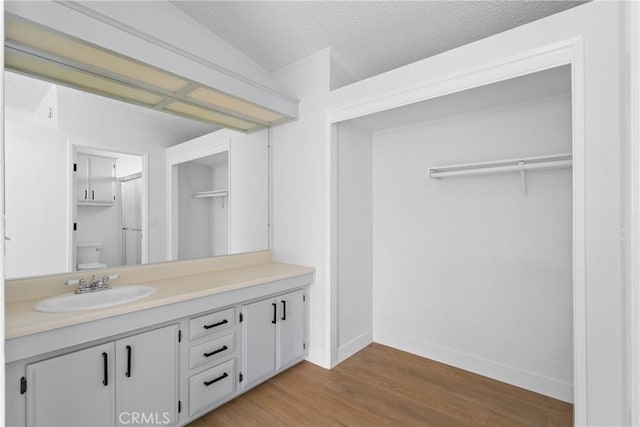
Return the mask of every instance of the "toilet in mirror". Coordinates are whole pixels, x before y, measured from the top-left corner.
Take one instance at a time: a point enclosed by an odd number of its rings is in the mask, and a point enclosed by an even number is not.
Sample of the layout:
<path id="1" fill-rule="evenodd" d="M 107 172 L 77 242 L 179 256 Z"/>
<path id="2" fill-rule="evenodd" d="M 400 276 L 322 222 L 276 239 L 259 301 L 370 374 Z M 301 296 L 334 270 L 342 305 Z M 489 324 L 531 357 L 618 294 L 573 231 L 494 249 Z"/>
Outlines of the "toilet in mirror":
<path id="1" fill-rule="evenodd" d="M 77 265 L 77 270 L 80 271 L 101 269 L 106 267 L 106 264 L 100 262 L 100 257 L 102 249 L 102 242 L 78 242 L 76 249 Z"/>

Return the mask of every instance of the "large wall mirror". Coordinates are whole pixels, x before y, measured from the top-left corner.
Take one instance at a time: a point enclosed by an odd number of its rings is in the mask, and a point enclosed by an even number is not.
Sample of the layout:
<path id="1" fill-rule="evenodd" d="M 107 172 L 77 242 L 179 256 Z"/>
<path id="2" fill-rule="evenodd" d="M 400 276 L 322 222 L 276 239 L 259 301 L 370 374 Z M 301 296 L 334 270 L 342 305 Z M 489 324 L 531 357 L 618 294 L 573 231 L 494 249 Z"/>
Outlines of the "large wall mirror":
<path id="1" fill-rule="evenodd" d="M 264 130 L 248 135 L 110 99 L 5 70 L 5 119 L 6 245 L 5 274 L 7 278 L 29 277 L 81 270 L 97 270 L 117 266 L 214 256 L 268 249 L 268 132 Z"/>

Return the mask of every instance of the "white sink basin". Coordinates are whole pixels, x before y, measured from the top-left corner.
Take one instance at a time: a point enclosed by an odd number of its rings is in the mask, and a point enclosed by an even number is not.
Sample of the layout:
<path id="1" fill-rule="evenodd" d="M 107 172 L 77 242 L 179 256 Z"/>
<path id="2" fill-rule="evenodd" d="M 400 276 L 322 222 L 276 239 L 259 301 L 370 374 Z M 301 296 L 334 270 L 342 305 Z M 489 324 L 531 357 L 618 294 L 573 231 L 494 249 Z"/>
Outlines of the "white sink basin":
<path id="1" fill-rule="evenodd" d="M 44 300 L 35 305 L 34 310 L 42 312 L 72 312 L 103 308 L 127 303 L 147 297 L 156 292 L 154 287 L 146 285 L 131 285 L 129 286 L 118 286 L 111 289 L 79 294 L 70 293 L 61 295 Z"/>

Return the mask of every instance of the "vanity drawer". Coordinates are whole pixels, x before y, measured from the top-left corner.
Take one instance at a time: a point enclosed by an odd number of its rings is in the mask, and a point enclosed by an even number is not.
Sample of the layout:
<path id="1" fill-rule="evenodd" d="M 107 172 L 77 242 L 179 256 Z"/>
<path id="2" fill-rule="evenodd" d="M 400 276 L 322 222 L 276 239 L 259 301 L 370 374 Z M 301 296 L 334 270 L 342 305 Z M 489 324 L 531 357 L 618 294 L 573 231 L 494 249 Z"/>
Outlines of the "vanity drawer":
<path id="1" fill-rule="evenodd" d="M 234 326 L 235 322 L 235 308 L 231 307 L 231 308 L 190 319 L 189 324 L 189 335 L 191 341 L 220 331 L 228 328 Z"/>
<path id="2" fill-rule="evenodd" d="M 197 367 L 202 365 L 225 357 L 235 351 L 235 333 L 231 333 L 203 344 L 190 348 L 189 365 L 190 369 Z"/>
<path id="3" fill-rule="evenodd" d="M 189 379 L 189 408 L 191 416 L 203 409 L 233 394 L 235 387 L 235 358 L 192 377 Z"/>

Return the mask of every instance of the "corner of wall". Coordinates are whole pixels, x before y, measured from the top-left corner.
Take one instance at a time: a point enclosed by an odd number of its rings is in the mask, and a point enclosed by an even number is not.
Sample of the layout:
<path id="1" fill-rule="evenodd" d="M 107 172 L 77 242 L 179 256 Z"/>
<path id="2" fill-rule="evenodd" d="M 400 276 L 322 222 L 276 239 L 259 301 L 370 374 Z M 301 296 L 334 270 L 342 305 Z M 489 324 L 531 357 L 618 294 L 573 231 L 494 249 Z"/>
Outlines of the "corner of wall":
<path id="1" fill-rule="evenodd" d="M 274 259 L 281 262 L 312 266 L 316 268 L 315 283 L 311 286 L 310 311 L 311 315 L 309 360 L 325 368 L 331 367 L 330 344 L 331 337 L 330 302 L 329 228 L 329 166 L 327 140 L 327 130 L 324 126 L 326 106 L 329 91 L 330 51 L 325 49 L 275 72 L 273 78 L 275 88 L 297 97 L 301 101 L 300 118 L 296 121 L 272 129 L 272 239 Z"/>

